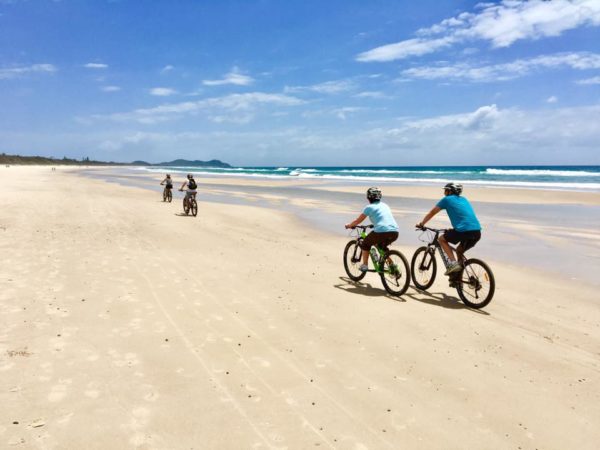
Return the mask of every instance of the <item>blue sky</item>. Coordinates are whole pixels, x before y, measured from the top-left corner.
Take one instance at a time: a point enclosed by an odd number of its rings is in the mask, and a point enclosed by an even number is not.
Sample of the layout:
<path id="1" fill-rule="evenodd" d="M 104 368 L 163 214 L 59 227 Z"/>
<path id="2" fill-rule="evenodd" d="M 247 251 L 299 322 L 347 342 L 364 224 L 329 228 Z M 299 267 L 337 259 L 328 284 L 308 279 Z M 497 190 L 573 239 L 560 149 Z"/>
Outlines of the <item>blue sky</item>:
<path id="1" fill-rule="evenodd" d="M 155 162 L 178 158 L 223 160 L 238 165 L 405 165 L 600 164 L 600 0 L 577 0 L 480 2 L 453 0 L 388 1 L 330 0 L 147 1 L 0 0 L 0 152 L 121 161 L 143 160 Z"/>

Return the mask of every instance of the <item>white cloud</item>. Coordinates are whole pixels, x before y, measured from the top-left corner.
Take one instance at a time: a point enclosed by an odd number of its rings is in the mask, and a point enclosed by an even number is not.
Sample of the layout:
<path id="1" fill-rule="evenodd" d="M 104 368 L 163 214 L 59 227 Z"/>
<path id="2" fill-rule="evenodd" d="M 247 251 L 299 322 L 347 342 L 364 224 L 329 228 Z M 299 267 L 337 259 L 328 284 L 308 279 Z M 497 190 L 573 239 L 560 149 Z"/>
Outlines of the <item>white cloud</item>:
<path id="1" fill-rule="evenodd" d="M 410 56 L 418 56 L 434 52 L 442 48 L 451 46 L 455 41 L 452 37 L 436 39 L 423 39 L 419 38 L 411 39 L 392 44 L 381 46 L 358 55 L 356 60 L 362 62 L 369 62 L 373 61 L 382 62 L 406 58 Z"/>
<path id="2" fill-rule="evenodd" d="M 600 76 L 596 76 L 596 77 L 589 78 L 576 81 L 577 84 L 582 85 L 593 85 L 600 84 Z"/>
<path id="3" fill-rule="evenodd" d="M 135 124 L 128 124 L 128 129 L 93 130 L 90 126 L 77 133 L 62 133 L 56 130 L 41 132 L 35 130 L 19 131 L 0 131 L 0 140 L 8 153 L 25 147 L 41 154 L 49 148 L 62 148 L 69 156 L 82 148 L 97 149 L 102 145 L 105 152 L 90 154 L 100 159 L 168 161 L 175 147 L 179 156 L 191 159 L 210 159 L 215 157 L 234 164 L 247 165 L 338 165 L 343 164 L 372 165 L 374 161 L 382 165 L 414 164 L 421 165 L 434 163 L 443 165 L 534 164 L 600 164 L 598 145 L 600 141 L 600 105 L 571 108 L 548 108 L 544 105 L 540 110 L 504 109 L 496 105 L 485 105 L 470 111 L 460 111 L 456 114 L 418 118 L 402 118 L 395 121 L 372 126 L 366 122 L 361 126 L 355 122 L 345 127 L 338 122 L 335 126 L 304 127 L 300 126 L 279 128 L 275 126 L 226 129 L 200 129 L 193 123 L 193 131 L 173 132 L 148 132 L 135 129 Z M 223 109 L 223 118 L 216 117 L 221 113 L 211 106 L 205 106 L 206 112 L 212 114 L 212 120 L 228 120 L 230 115 Z M 272 126 L 271 109 L 264 119 Z M 242 113 L 253 114 L 251 109 Z"/>
<path id="4" fill-rule="evenodd" d="M 347 120 L 348 116 L 363 110 L 367 110 L 369 108 L 360 107 L 348 106 L 350 107 L 345 107 L 326 109 L 318 109 L 316 110 L 312 109 L 303 113 L 302 116 L 308 118 L 312 117 L 316 117 L 327 116 L 334 117 L 341 120 Z"/>
<path id="5" fill-rule="evenodd" d="M 84 65 L 84 67 L 92 69 L 104 69 L 108 68 L 108 66 L 107 64 L 99 63 L 88 63 Z"/>
<path id="6" fill-rule="evenodd" d="M 578 70 L 600 69 L 600 54 L 584 52 L 577 53 L 562 53 L 551 55 L 544 55 L 527 59 L 521 59 L 508 63 L 483 66 L 475 66 L 465 63 L 451 65 L 421 66 L 402 71 L 402 77 L 411 79 L 415 78 L 432 80 L 436 79 L 451 80 L 464 80 L 478 82 L 503 81 L 513 79 L 527 75 L 541 69 L 559 69 L 565 67 Z"/>
<path id="7" fill-rule="evenodd" d="M 434 118 L 415 120 L 408 120 L 405 124 L 406 129 L 411 129 L 421 131 L 428 131 L 434 129 L 445 128 L 449 127 L 465 129 L 480 129 L 491 126 L 496 118 L 500 117 L 497 105 L 493 104 L 488 106 L 482 106 L 472 113 L 438 116 Z"/>
<path id="8" fill-rule="evenodd" d="M 349 91 L 350 90 L 355 89 L 356 86 L 354 82 L 350 80 L 334 80 L 307 86 L 291 86 L 293 87 L 285 86 L 285 92 L 292 92 L 290 93 L 306 91 L 315 92 L 323 94 L 336 94 Z"/>
<path id="9" fill-rule="evenodd" d="M 21 66 L 4 68 L 0 68 L 0 79 L 10 79 L 19 77 L 34 73 L 53 73 L 57 71 L 57 69 L 54 65 L 50 64 L 34 64 L 29 66 Z"/>
<path id="10" fill-rule="evenodd" d="M 559 36 L 565 31 L 584 26 L 600 26 L 600 0 L 555 0 L 551 1 L 537 0 L 502 0 L 499 4 L 489 3 L 480 4 L 477 13 L 464 12 L 455 17 L 444 20 L 438 24 L 417 31 L 418 37 L 378 47 L 358 55 L 356 59 L 363 62 L 374 61 L 389 61 L 427 54 L 458 43 L 478 40 L 489 41 L 494 48 L 507 47 L 520 40 Z"/>
<path id="11" fill-rule="evenodd" d="M 203 80 L 203 84 L 209 86 L 214 86 L 232 84 L 234 85 L 245 86 L 252 84 L 255 80 L 253 78 L 247 75 L 242 74 L 236 66 L 229 73 L 225 75 L 223 79 L 217 80 Z"/>
<path id="12" fill-rule="evenodd" d="M 354 95 L 355 98 L 365 98 L 380 99 L 388 98 L 390 97 L 380 91 L 363 91 L 365 92 L 361 92 Z"/>
<path id="13" fill-rule="evenodd" d="M 107 92 L 116 92 L 121 90 L 122 89 L 118 86 L 104 86 L 103 88 L 102 86 L 102 91 Z"/>
<path id="14" fill-rule="evenodd" d="M 176 94 L 177 92 L 176 90 L 169 88 L 159 87 L 154 88 L 150 89 L 150 94 L 154 96 L 168 96 Z"/>
<path id="15" fill-rule="evenodd" d="M 93 116 L 94 119 L 106 119 L 121 122 L 135 122 L 147 124 L 153 124 L 176 119 L 191 114 L 196 114 L 202 111 L 210 112 L 210 118 L 222 116 L 226 114 L 218 114 L 218 111 L 229 114 L 233 121 L 238 120 L 242 115 L 247 116 L 260 106 L 294 106 L 304 104 L 303 100 L 290 96 L 278 94 L 270 94 L 257 92 L 242 94 L 234 94 L 222 97 L 209 98 L 201 100 L 162 105 L 153 108 L 139 109 L 129 112 Z M 220 118 L 221 123 L 226 121 Z"/>
<path id="16" fill-rule="evenodd" d="M 161 74 L 163 74 L 172 71 L 174 68 L 175 67 L 171 65 L 167 65 L 161 69 Z"/>
<path id="17" fill-rule="evenodd" d="M 546 99 L 547 104 L 548 103 L 551 104 L 556 103 L 558 102 L 558 98 L 555 96 L 551 96 Z"/>

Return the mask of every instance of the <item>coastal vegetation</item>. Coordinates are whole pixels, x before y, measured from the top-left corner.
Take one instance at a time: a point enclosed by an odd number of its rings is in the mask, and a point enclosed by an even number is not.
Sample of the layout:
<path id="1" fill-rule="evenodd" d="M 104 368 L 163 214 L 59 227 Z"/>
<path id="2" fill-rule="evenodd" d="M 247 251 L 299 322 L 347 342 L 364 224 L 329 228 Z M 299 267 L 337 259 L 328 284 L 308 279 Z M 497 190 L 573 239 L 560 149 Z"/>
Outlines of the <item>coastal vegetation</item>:
<path id="1" fill-rule="evenodd" d="M 60 159 L 52 157 L 33 156 L 10 155 L 5 153 L 0 153 L 0 164 L 35 165 L 82 165 L 86 166 L 93 165 L 133 166 L 175 166 L 198 167 L 210 167 L 227 168 L 232 167 L 228 164 L 216 159 L 208 161 L 177 159 L 170 162 L 152 163 L 144 161 L 134 161 L 129 163 L 106 161 L 91 160 L 89 157 L 85 157 L 80 160 L 64 157 Z"/>

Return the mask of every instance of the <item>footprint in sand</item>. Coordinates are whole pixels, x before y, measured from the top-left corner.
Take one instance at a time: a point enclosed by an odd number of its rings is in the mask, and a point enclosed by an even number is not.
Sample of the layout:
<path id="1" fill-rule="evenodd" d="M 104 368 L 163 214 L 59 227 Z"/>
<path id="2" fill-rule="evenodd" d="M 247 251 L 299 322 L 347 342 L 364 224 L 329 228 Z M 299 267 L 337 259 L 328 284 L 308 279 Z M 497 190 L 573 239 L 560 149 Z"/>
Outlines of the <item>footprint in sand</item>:
<path id="1" fill-rule="evenodd" d="M 68 386 L 72 383 L 72 379 L 61 379 L 58 384 L 53 386 L 48 396 L 48 400 L 51 402 L 57 402 L 62 400 L 67 394 Z"/>
<path id="2" fill-rule="evenodd" d="M 83 393 L 88 397 L 94 399 L 98 398 L 100 396 L 100 392 L 97 390 L 87 390 Z"/>
<path id="3" fill-rule="evenodd" d="M 9 370 L 16 364 L 12 362 L 8 362 L 0 366 L 0 372 Z"/>
<path id="4" fill-rule="evenodd" d="M 271 365 L 270 361 L 267 360 L 263 358 L 257 357 L 253 357 L 250 359 L 254 362 L 258 363 L 261 367 L 266 368 L 270 367 Z"/>
<path id="5" fill-rule="evenodd" d="M 147 426 L 149 420 L 150 414 L 150 410 L 145 408 L 139 407 L 134 409 L 131 413 L 131 418 L 128 427 L 131 431 L 135 431 L 133 435 L 130 439 L 130 443 L 135 446 L 143 446 L 146 442 L 146 438 L 145 434 L 140 431 Z"/>

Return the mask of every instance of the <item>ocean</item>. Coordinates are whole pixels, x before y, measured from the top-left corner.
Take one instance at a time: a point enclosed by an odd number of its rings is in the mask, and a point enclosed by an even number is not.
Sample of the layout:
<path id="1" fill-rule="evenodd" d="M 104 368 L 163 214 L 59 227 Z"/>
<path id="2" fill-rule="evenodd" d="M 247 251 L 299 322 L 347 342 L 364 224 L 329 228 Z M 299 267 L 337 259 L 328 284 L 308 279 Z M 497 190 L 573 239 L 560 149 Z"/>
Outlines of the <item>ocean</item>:
<path id="1" fill-rule="evenodd" d="M 152 166 L 141 170 L 154 172 L 183 174 L 191 172 L 198 176 L 205 175 L 281 179 L 300 179 L 335 180 L 348 182 L 435 185 L 452 181 L 471 185 L 559 190 L 600 191 L 600 166 L 449 166 L 445 167 L 435 166 L 403 167 L 399 166 L 379 167 L 241 167 L 225 168 Z"/>

